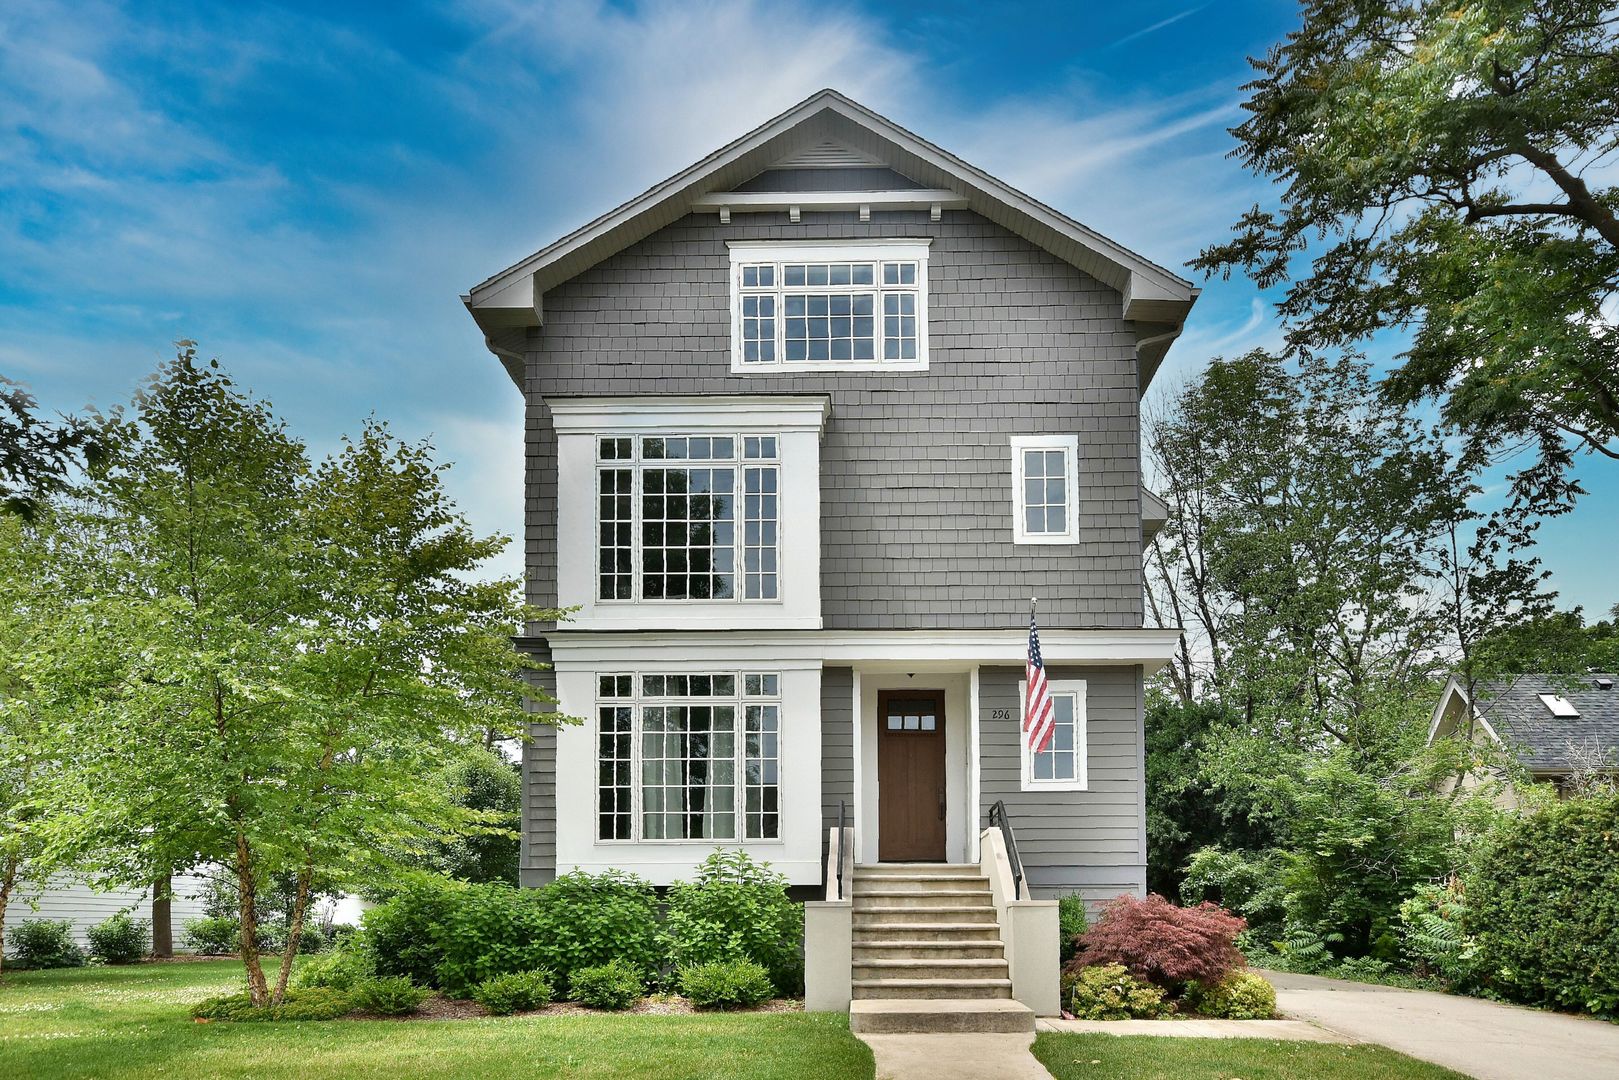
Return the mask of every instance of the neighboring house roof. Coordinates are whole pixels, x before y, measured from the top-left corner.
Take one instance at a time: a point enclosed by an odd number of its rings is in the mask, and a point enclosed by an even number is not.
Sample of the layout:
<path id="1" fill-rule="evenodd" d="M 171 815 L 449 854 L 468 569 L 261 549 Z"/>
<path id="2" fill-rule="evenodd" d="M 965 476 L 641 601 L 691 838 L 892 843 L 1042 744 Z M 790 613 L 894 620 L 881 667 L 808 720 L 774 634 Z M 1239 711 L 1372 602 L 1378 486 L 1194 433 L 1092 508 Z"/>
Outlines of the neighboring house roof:
<path id="1" fill-rule="evenodd" d="M 1474 715 L 1483 722 L 1485 731 L 1513 751 L 1532 773 L 1561 774 L 1605 760 L 1619 766 L 1619 674 L 1592 673 L 1578 676 L 1526 675 L 1479 684 Z M 1433 740 L 1453 698 L 1461 705 L 1468 703 L 1464 687 L 1453 677 L 1435 712 L 1428 741 Z"/>
<path id="2" fill-rule="evenodd" d="M 462 299 L 486 335 L 501 329 L 542 324 L 544 292 L 696 210 L 719 212 L 728 194 L 767 169 L 793 166 L 833 153 L 883 163 L 924 188 L 899 194 L 918 205 L 964 206 L 997 223 L 1121 292 L 1126 318 L 1136 322 L 1143 392 L 1200 293 L 1190 282 L 997 179 L 835 91 L 822 90 L 678 174 L 473 287 Z M 832 208 L 818 205 L 816 192 L 799 196 L 769 195 L 809 210 Z M 739 206 L 758 203 L 759 195 L 745 192 L 730 200 Z M 900 208 L 900 203 L 872 201 L 878 210 Z"/>

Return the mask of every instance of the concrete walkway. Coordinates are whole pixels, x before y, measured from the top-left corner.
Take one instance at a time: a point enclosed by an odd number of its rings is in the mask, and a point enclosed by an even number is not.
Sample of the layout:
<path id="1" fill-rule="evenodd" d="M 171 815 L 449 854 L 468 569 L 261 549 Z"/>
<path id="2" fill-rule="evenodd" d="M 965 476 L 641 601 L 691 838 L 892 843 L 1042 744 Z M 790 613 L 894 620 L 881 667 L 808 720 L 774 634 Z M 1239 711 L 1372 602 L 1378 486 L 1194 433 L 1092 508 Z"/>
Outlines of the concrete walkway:
<path id="1" fill-rule="evenodd" d="M 1588 1080 L 1599 1077 L 1619 1077 L 1619 1025 L 1441 993 L 1405 990 L 1310 976 L 1264 971 L 1263 975 L 1277 987 L 1278 1011 L 1286 1016 L 1308 1020 L 1357 1040 L 1380 1044 L 1416 1058 L 1443 1065 L 1481 1080 Z"/>
<path id="2" fill-rule="evenodd" d="M 859 1038 L 873 1048 L 877 1080 L 1051 1080 L 1051 1075 L 1033 1056 L 1029 1049 L 1034 1034 L 967 1033 L 955 1034 L 857 1034 Z"/>
<path id="3" fill-rule="evenodd" d="M 1250 1038 L 1344 1044 L 1355 1043 L 1354 1039 L 1303 1020 L 1238 1020 L 1206 1019 L 1101 1021 L 1040 1018 L 1036 1023 L 1037 1032 L 1072 1033 L 1211 1039 Z"/>

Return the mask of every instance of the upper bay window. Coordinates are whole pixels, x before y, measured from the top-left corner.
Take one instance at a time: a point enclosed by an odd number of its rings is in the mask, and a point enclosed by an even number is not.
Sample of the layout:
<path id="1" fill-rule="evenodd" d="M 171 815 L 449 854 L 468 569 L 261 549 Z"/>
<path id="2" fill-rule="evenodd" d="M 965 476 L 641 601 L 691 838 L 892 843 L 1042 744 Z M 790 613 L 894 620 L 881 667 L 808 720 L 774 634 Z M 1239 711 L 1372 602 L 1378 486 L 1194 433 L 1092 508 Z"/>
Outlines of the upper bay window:
<path id="1" fill-rule="evenodd" d="M 1014 436 L 1011 440 L 1014 526 L 1014 542 L 1021 544 L 1075 544 L 1078 540 L 1076 493 L 1078 441 L 1076 435 L 1041 435 L 1037 436 Z"/>
<path id="2" fill-rule="evenodd" d="M 732 372 L 820 368 L 867 370 L 920 370 L 926 368 L 927 241 L 897 240 L 876 242 L 844 241 L 826 244 L 737 242 L 730 245 L 733 320 Z"/>
<path id="3" fill-rule="evenodd" d="M 779 449 L 776 435 L 617 435 L 597 438 L 598 600 L 776 600 L 779 592 L 778 544 Z"/>

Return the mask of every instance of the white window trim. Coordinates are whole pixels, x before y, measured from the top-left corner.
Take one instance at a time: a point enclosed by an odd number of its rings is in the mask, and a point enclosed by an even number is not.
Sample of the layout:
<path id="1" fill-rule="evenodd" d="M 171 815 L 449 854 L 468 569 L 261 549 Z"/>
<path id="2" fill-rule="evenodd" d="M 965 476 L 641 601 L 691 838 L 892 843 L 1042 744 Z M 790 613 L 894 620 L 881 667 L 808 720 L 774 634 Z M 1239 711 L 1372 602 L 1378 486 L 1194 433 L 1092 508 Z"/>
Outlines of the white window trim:
<path id="1" fill-rule="evenodd" d="M 842 239 L 822 241 L 730 241 L 729 289 L 731 317 L 731 373 L 739 374 L 821 371 L 925 371 L 928 367 L 928 256 L 931 240 L 926 238 L 906 239 Z M 914 360 L 787 361 L 780 351 L 776 362 L 743 362 L 741 346 L 742 329 L 740 267 L 746 263 L 809 261 L 823 262 L 886 261 L 917 262 L 917 356 Z M 778 328 L 784 323 L 784 312 L 778 311 L 776 316 Z M 880 320 L 883 314 L 879 310 L 874 316 Z"/>
<path id="2" fill-rule="evenodd" d="M 1073 545 L 1078 543 L 1078 507 L 1077 474 L 1078 434 L 1010 436 L 1012 499 L 1014 543 L 1022 545 Z M 1027 533 L 1024 500 L 1024 451 L 1029 449 L 1059 449 L 1065 451 L 1066 509 L 1066 528 L 1063 533 Z"/>
<path id="3" fill-rule="evenodd" d="M 1039 791 L 1088 791 L 1088 721 L 1086 680 L 1048 680 L 1048 692 L 1053 695 L 1072 694 L 1075 698 L 1075 732 L 1076 776 L 1071 779 L 1036 780 L 1032 775 L 1032 751 L 1021 729 L 1021 719 L 1024 714 L 1027 684 L 1024 679 L 1019 682 L 1018 736 L 1021 762 L 1021 790 L 1026 792 Z"/>
<path id="4" fill-rule="evenodd" d="M 783 669 L 754 667 L 742 669 L 712 667 L 688 671 L 670 665 L 637 669 L 592 672 L 593 679 L 628 674 L 632 679 L 631 697 L 601 697 L 598 684 L 594 696 L 595 705 L 590 725 L 592 755 L 590 785 L 592 811 L 588 817 L 592 845 L 604 847 L 642 846 L 719 848 L 730 847 L 783 847 L 786 842 L 786 810 L 783 798 L 782 739 L 785 711 L 782 689 Z M 727 674 L 736 676 L 738 693 L 730 698 L 686 698 L 652 697 L 651 704 L 736 704 L 735 778 L 734 790 L 739 797 L 734 811 L 737 836 L 730 839 L 700 838 L 643 838 L 642 744 L 641 711 L 645 704 L 641 681 L 643 674 Z M 777 837 L 766 839 L 746 839 L 745 728 L 745 709 L 748 704 L 771 705 L 777 707 Z M 601 724 L 601 708 L 627 704 L 631 709 L 631 838 L 607 839 L 600 837 L 598 812 Z M 778 677 L 778 695 L 745 697 L 742 683 L 746 674 L 770 674 Z"/>

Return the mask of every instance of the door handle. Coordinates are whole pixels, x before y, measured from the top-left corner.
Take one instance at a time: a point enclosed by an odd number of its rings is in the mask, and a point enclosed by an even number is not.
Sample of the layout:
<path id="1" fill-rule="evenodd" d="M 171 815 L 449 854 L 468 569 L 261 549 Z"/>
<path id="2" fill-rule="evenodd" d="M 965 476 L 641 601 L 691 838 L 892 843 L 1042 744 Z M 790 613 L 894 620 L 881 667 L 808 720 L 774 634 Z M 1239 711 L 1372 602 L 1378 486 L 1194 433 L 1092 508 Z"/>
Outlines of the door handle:
<path id="1" fill-rule="evenodd" d="M 940 822 L 946 820 L 946 794 L 944 786 L 941 785 L 938 790 L 938 814 Z"/>

